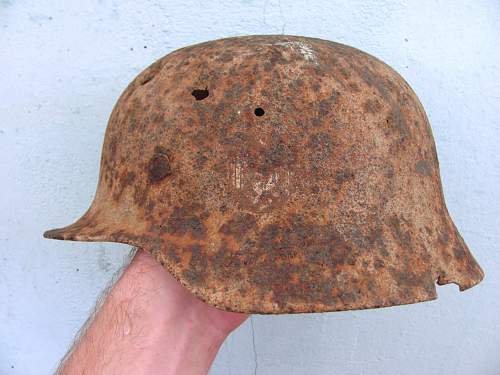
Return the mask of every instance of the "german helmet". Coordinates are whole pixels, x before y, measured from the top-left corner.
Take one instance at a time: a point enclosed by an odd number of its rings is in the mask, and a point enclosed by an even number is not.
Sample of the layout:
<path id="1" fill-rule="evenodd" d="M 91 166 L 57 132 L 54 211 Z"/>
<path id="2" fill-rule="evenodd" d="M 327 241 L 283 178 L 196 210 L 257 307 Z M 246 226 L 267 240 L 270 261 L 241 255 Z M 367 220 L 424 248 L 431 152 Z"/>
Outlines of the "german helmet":
<path id="1" fill-rule="evenodd" d="M 440 180 L 437 155 L 428 119 L 415 93 L 399 74 L 375 57 L 346 45 L 314 38 L 269 35 L 227 38 L 182 48 L 162 57 L 137 76 L 122 93 L 110 116 L 103 146 L 98 186 L 90 208 L 78 221 L 64 228 L 47 231 L 44 237 L 63 240 L 120 242 L 139 247 L 151 253 L 182 285 L 206 303 L 225 310 L 249 313 L 280 313 L 319 312 L 373 308 L 435 300 L 437 284 L 456 283 L 462 291 L 482 281 L 483 273 L 458 232 L 446 208 Z"/>

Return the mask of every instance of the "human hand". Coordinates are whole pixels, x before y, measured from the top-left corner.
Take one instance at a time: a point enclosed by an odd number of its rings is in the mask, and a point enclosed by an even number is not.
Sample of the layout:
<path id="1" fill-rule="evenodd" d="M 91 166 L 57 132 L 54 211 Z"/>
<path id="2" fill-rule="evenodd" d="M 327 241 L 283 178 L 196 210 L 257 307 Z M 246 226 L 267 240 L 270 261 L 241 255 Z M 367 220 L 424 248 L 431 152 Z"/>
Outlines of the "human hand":
<path id="1" fill-rule="evenodd" d="M 207 373 L 218 350 L 227 336 L 231 332 L 244 322 L 249 315 L 222 311 L 203 303 L 183 287 L 155 260 L 143 250 L 138 250 L 131 262 L 104 300 L 100 308 L 83 332 L 80 338 L 62 363 L 57 373 L 67 375 L 76 373 L 87 374 L 158 374 L 195 375 Z"/>
<path id="2" fill-rule="evenodd" d="M 165 298 L 183 311 L 183 315 L 192 314 L 192 319 L 197 320 L 199 324 L 204 324 L 207 328 L 218 330 L 222 335 L 226 336 L 239 326 L 248 318 L 247 314 L 229 312 L 218 309 L 207 304 L 197 298 L 185 288 L 169 273 L 162 269 L 161 265 L 155 260 L 145 251 L 139 249 L 130 265 L 137 263 L 139 267 L 148 267 L 149 271 L 161 273 L 157 278 L 163 282 L 166 294 Z M 174 306 L 170 305 L 169 310 Z"/>

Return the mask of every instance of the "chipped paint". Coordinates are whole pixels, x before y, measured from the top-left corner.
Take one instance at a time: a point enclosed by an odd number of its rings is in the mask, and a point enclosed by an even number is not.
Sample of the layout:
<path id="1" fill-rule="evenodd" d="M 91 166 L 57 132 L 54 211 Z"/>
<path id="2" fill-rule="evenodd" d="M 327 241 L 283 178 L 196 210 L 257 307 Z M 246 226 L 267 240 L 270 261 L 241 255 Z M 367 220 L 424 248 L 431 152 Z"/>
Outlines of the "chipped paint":
<path id="1" fill-rule="evenodd" d="M 234 175 L 235 179 L 235 185 L 236 189 L 241 189 L 242 185 L 242 161 L 238 160 L 236 160 L 235 165 L 235 171 Z"/>
<path id="2" fill-rule="evenodd" d="M 253 189 L 256 194 L 255 198 L 253 199 L 253 203 L 256 204 L 259 200 L 264 192 L 269 191 L 270 191 L 276 186 L 279 177 L 276 171 L 268 177 L 267 181 L 261 182 L 263 181 L 258 181 L 254 182 L 253 187 Z"/>
<path id="3" fill-rule="evenodd" d="M 316 54 L 313 48 L 310 44 L 303 41 L 287 41 L 285 42 L 280 42 L 274 43 L 274 45 L 283 46 L 289 47 L 298 51 L 304 58 L 306 60 L 317 63 L 317 59 Z"/>

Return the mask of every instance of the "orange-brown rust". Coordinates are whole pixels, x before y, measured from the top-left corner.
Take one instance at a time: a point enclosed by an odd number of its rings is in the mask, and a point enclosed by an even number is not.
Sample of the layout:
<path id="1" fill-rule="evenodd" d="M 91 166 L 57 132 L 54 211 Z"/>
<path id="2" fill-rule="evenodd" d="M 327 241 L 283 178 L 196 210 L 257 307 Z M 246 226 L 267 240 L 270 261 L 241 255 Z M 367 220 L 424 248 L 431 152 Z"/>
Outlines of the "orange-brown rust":
<path id="1" fill-rule="evenodd" d="M 351 47 L 319 39 L 280 35 L 230 38 L 200 44 L 175 51 L 154 63 L 134 80 L 122 94 L 110 118 L 104 142 L 99 183 L 94 202 L 85 216 L 72 226 L 47 232 L 45 237 L 71 240 L 124 242 L 149 250 L 181 283 L 202 300 L 222 309 L 251 313 L 315 312 L 370 308 L 418 302 L 436 298 L 435 284 L 457 283 L 462 291 L 480 282 L 484 275 L 455 227 L 446 208 L 441 187 L 437 157 L 430 127 L 421 103 L 408 85 L 395 71 L 376 58 Z"/>

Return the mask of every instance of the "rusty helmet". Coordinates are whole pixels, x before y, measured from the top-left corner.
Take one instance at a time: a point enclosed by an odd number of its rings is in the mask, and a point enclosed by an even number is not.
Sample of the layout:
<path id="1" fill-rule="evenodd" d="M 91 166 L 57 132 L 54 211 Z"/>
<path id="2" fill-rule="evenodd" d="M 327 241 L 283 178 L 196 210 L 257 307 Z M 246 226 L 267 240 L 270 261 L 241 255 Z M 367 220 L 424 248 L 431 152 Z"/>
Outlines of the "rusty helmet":
<path id="1" fill-rule="evenodd" d="M 269 35 L 227 38 L 178 49 L 155 62 L 135 78 L 122 94 L 112 112 L 105 135 L 97 190 L 91 207 L 77 222 L 64 228 L 47 231 L 44 237 L 63 240 L 120 242 L 140 247 L 151 253 L 180 283 L 202 300 L 221 309 L 249 313 L 279 313 L 332 311 L 384 307 L 436 299 L 436 284 L 456 283 L 462 291 L 482 281 L 483 273 L 458 232 L 446 208 L 440 180 L 437 155 L 428 119 L 415 93 L 399 74 L 375 57 L 346 45 L 313 38 Z"/>

